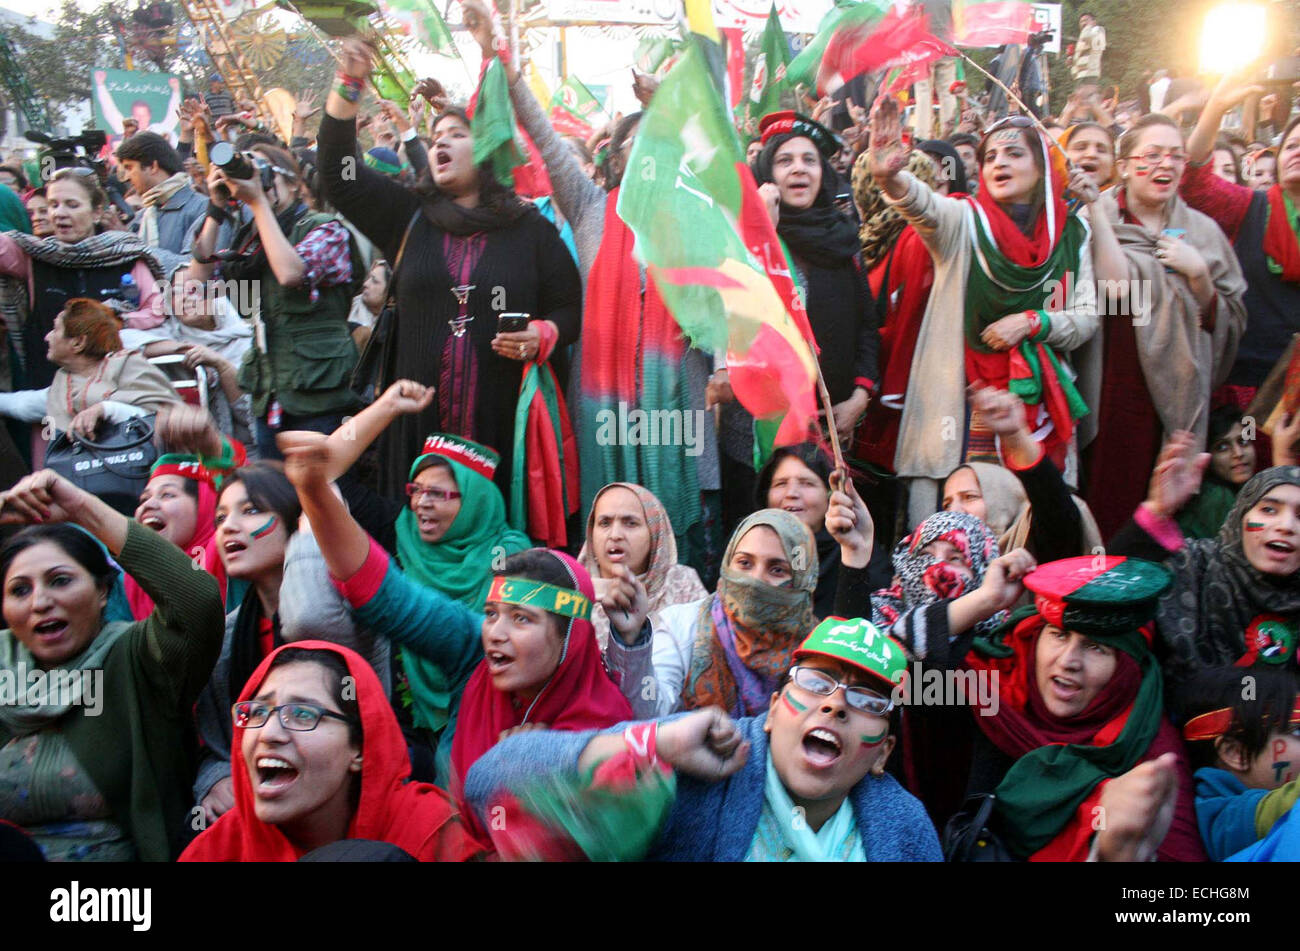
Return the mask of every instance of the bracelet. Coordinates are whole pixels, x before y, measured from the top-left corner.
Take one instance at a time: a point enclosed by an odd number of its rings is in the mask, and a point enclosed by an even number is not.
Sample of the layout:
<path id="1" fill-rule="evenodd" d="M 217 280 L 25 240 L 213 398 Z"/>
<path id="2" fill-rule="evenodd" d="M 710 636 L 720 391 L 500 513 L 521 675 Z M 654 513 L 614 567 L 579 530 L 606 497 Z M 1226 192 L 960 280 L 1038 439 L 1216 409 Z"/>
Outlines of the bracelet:
<path id="1" fill-rule="evenodd" d="M 362 80 L 339 71 L 336 75 L 337 85 L 335 90 L 344 100 L 354 104 L 358 102 L 361 96 L 363 85 Z"/>
<path id="2" fill-rule="evenodd" d="M 220 224 L 225 224 L 230 218 L 230 214 L 228 210 L 214 202 L 210 201 L 207 210 L 207 216 L 215 220 Z M 208 262 L 199 262 L 202 263 L 210 263 Z"/>
<path id="3" fill-rule="evenodd" d="M 654 768 L 658 764 L 657 749 L 657 720 L 640 723 L 634 723 L 625 728 L 623 735 L 624 741 L 638 771 Z"/>

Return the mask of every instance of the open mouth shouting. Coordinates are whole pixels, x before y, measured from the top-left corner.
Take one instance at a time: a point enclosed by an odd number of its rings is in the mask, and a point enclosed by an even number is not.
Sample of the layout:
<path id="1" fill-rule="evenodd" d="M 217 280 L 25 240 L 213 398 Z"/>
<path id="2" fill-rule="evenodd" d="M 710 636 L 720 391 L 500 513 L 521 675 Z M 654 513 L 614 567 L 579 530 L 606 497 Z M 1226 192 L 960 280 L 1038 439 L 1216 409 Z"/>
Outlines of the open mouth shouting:
<path id="1" fill-rule="evenodd" d="M 156 513 L 150 513 L 139 520 L 141 525 L 160 533 L 164 532 L 167 526 L 166 522 L 161 516 Z"/>
<path id="2" fill-rule="evenodd" d="M 1264 547 L 1270 560 L 1283 563 L 1292 559 L 1296 552 L 1297 548 L 1295 544 L 1279 539 L 1274 539 L 1265 543 Z"/>
<path id="3" fill-rule="evenodd" d="M 497 650 L 491 650 L 486 652 L 485 656 L 488 664 L 488 671 L 490 676 L 497 676 L 507 671 L 514 661 L 514 657 Z"/>
<path id="4" fill-rule="evenodd" d="M 41 642 L 47 644 L 57 642 L 69 628 L 68 620 L 61 618 L 47 618 L 37 624 L 32 628 L 33 632 Z"/>
<path id="5" fill-rule="evenodd" d="M 243 542 L 236 539 L 230 539 L 223 543 L 222 549 L 228 561 L 233 558 L 246 551 L 248 546 Z"/>
<path id="6" fill-rule="evenodd" d="M 452 160 L 449 150 L 442 148 L 435 148 L 435 163 L 438 171 L 443 171 L 450 166 Z"/>
<path id="7" fill-rule="evenodd" d="M 289 787 L 298 779 L 299 771 L 293 764 L 282 758 L 268 755 L 259 757 L 256 761 L 256 780 L 255 791 L 258 796 L 264 798 L 275 798 L 284 794 Z"/>
<path id="8" fill-rule="evenodd" d="M 814 727 L 803 735 L 802 746 L 805 761 L 810 768 L 820 770 L 831 768 L 839 761 L 843 753 L 843 743 L 835 733 L 823 727 Z"/>
<path id="9" fill-rule="evenodd" d="M 626 562 L 628 553 L 626 548 L 617 544 L 611 544 L 606 546 L 605 551 L 606 560 L 613 564 L 622 564 Z"/>
<path id="10" fill-rule="evenodd" d="M 1082 690 L 1082 684 L 1069 678 L 1054 675 L 1050 680 L 1051 689 L 1057 700 L 1063 704 L 1072 703 Z"/>
<path id="11" fill-rule="evenodd" d="M 1157 171 L 1151 177 L 1151 183 L 1158 188 L 1167 188 L 1172 187 L 1175 178 L 1171 172 L 1163 171 Z"/>

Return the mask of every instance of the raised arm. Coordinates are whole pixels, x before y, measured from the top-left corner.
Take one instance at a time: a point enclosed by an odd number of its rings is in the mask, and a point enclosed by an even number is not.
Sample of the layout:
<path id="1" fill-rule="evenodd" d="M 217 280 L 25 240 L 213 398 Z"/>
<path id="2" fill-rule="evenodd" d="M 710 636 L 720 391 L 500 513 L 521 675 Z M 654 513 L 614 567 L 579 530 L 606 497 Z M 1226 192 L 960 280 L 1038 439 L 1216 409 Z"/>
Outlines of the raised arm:
<path id="1" fill-rule="evenodd" d="M 325 197 L 391 260 L 395 258 L 406 225 L 419 205 L 419 199 L 408 189 L 365 165 L 358 157 L 356 117 L 359 110 L 360 86 L 356 87 L 357 99 L 345 98 L 341 91 L 345 86 L 341 79 L 330 92 L 318 135 L 318 167 Z M 344 40 L 341 51 L 343 65 L 339 73 L 354 83 L 363 83 L 371 73 L 373 51 L 360 39 L 353 37 Z"/>
<path id="2" fill-rule="evenodd" d="M 326 475 L 328 481 L 337 480 L 352 467 L 370 444 L 400 415 L 420 413 L 431 404 L 435 389 L 409 380 L 399 380 L 391 385 L 377 400 L 346 422 L 327 438 L 329 457 Z"/>

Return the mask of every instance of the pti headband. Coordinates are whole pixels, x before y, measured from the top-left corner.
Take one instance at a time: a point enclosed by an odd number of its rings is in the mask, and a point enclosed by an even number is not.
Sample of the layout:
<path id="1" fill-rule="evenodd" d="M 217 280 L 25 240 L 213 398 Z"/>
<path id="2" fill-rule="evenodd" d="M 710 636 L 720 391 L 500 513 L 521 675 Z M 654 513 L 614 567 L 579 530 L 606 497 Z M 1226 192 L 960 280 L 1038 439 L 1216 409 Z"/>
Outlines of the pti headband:
<path id="1" fill-rule="evenodd" d="M 1232 725 L 1233 713 L 1232 708 L 1223 708 L 1202 714 L 1188 721 L 1183 728 L 1184 739 L 1188 741 L 1197 741 L 1212 740 L 1227 733 Z M 1295 704 L 1289 721 L 1292 726 L 1300 723 L 1300 697 Z"/>
<path id="2" fill-rule="evenodd" d="M 443 433 L 436 433 L 427 438 L 419 456 L 412 465 L 410 474 L 413 478 L 421 464 L 432 454 L 457 462 L 488 480 L 492 480 L 499 462 L 499 456 L 493 450 L 469 440 Z"/>
<path id="3" fill-rule="evenodd" d="M 495 576 L 486 600 L 530 607 L 582 621 L 589 621 L 593 605 L 581 592 L 530 579 L 518 577 Z"/>

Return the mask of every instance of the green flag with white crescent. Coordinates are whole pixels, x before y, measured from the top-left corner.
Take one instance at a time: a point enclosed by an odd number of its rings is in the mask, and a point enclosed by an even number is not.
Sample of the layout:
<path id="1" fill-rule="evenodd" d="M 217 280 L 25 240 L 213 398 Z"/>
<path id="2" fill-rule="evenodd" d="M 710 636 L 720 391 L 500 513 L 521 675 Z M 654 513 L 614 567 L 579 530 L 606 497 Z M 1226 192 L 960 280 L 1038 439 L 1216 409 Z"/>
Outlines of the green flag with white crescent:
<path id="1" fill-rule="evenodd" d="M 760 52 L 755 61 L 753 74 L 747 94 L 738 108 L 742 129 L 748 136 L 757 134 L 759 120 L 768 113 L 779 111 L 782 93 L 786 87 L 786 74 L 790 59 L 789 47 L 780 23 L 776 5 L 772 3 L 762 38 Z"/>

